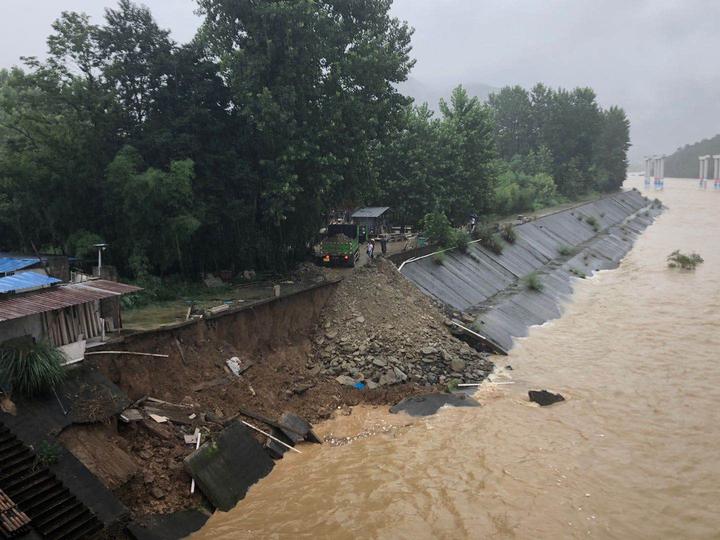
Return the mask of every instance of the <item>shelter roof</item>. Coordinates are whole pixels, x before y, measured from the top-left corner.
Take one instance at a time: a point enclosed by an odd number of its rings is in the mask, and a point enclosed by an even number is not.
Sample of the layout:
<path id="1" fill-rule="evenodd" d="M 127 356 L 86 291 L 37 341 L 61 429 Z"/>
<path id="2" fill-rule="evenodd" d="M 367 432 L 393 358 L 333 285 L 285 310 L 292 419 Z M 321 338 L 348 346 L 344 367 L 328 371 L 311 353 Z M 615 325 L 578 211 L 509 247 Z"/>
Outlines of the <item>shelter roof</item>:
<path id="1" fill-rule="evenodd" d="M 352 214 L 351 218 L 376 218 L 381 216 L 391 208 L 389 207 L 368 207 L 359 209 L 354 213 Z"/>
<path id="2" fill-rule="evenodd" d="M 61 309 L 94 301 L 123 295 L 139 291 L 141 288 L 120 283 L 103 280 L 91 280 L 86 282 L 61 285 L 56 287 L 9 296 L 4 298 L 0 297 L 0 322 L 16 319 L 32 315 Z"/>

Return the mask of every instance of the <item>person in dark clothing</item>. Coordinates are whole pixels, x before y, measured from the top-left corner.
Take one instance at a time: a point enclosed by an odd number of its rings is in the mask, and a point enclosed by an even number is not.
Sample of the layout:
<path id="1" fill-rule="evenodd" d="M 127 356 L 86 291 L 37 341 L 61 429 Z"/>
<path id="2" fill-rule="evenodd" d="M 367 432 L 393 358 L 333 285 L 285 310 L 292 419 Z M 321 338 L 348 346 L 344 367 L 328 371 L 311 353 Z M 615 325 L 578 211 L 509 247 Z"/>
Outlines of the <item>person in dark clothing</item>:
<path id="1" fill-rule="evenodd" d="M 384 257 L 387 253 L 387 236 L 383 234 L 380 238 L 381 250 Z"/>

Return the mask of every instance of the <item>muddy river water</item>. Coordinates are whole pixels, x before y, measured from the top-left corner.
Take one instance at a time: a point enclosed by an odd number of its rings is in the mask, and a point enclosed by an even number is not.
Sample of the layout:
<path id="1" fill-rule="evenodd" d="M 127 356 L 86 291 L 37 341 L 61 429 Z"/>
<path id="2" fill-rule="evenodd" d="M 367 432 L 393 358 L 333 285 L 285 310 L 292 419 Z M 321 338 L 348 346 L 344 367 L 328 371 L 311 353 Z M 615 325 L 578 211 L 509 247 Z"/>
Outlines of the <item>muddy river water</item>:
<path id="1" fill-rule="evenodd" d="M 520 339 L 508 358 L 498 358 L 498 366 L 512 365 L 513 370 L 500 370 L 496 380 L 513 384 L 487 385 L 477 393 L 482 408 L 441 410 L 436 416 L 415 421 L 380 410 L 359 410 L 321 428 L 338 437 L 362 434 L 347 445 L 303 446 L 303 454 L 287 456 L 267 478 L 252 488 L 246 499 L 228 514 L 217 513 L 195 537 L 209 539 L 314 537 L 319 538 L 602 538 L 635 539 L 720 538 L 720 191 L 700 190 L 692 180 L 667 180 L 663 192 L 647 192 L 670 207 L 640 238 L 619 268 L 576 283 L 575 293 L 562 318 L 532 330 L 528 338 Z M 667 269 L 664 258 L 675 249 L 699 252 L 706 260 L 694 273 Z M 527 402 L 527 390 L 541 387 L 562 392 L 568 401 L 542 409 Z M 627 183 L 643 190 L 642 179 L 636 177 Z"/>

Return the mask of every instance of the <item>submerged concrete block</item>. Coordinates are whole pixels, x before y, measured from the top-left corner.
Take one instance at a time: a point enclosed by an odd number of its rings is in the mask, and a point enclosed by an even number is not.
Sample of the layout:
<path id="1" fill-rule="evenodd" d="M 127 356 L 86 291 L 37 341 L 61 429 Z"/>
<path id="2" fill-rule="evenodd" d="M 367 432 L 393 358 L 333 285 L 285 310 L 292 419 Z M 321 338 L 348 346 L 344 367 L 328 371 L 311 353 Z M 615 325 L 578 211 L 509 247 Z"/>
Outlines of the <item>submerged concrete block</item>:
<path id="1" fill-rule="evenodd" d="M 238 422 L 234 422 L 219 434 L 216 440 L 203 445 L 184 460 L 185 468 L 195 480 L 199 488 L 216 508 L 223 511 L 229 511 L 244 497 L 250 487 L 269 473 L 275 464 L 260 443 L 254 438 L 246 427 Z"/>

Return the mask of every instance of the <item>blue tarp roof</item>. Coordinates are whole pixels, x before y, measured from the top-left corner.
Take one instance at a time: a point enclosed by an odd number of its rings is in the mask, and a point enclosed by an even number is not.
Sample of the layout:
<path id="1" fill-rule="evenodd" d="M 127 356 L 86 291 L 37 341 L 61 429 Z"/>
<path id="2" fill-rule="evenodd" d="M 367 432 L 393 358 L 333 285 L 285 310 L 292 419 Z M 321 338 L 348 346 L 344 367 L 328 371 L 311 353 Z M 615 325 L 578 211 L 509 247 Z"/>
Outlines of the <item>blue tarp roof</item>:
<path id="1" fill-rule="evenodd" d="M 12 291 L 19 291 L 46 286 L 62 282 L 61 280 L 53 277 L 49 277 L 35 272 L 22 272 L 22 273 L 0 278 L 0 294 Z"/>
<path id="2" fill-rule="evenodd" d="M 13 272 L 36 264 L 40 262 L 40 259 L 36 258 L 20 258 L 0 256 L 0 274 Z"/>

